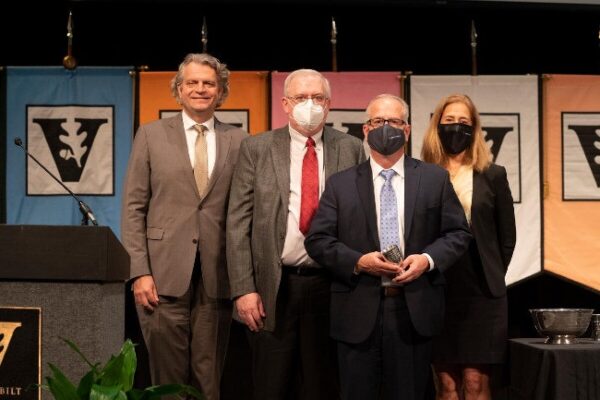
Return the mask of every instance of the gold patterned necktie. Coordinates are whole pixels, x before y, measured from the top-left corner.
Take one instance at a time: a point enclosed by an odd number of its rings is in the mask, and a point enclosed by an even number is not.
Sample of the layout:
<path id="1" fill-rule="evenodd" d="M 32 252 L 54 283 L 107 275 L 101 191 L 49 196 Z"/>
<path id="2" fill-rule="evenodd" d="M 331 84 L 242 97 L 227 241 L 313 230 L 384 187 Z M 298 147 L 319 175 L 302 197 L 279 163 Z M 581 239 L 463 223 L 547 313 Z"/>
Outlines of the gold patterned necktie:
<path id="1" fill-rule="evenodd" d="M 208 182 L 208 160 L 206 136 L 205 136 L 208 129 L 205 125 L 197 124 L 194 127 L 198 133 L 195 144 L 195 154 L 194 175 L 199 194 L 203 198 Z"/>

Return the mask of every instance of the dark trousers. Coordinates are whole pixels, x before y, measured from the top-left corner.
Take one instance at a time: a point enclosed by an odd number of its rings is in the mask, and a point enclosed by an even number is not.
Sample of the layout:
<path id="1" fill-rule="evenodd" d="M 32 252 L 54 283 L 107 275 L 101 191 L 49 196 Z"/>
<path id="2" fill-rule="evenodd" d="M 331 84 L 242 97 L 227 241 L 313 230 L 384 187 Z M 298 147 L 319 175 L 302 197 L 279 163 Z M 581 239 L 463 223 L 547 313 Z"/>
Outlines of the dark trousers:
<path id="1" fill-rule="evenodd" d="M 387 400 L 421 400 L 427 398 L 433 391 L 431 369 L 431 339 L 418 335 L 414 330 L 403 293 L 396 297 L 383 297 L 373 332 L 365 342 L 354 344 L 338 342 L 338 351 L 342 398 L 346 400 L 382 399 Z"/>
<path id="2" fill-rule="evenodd" d="M 197 260 L 188 292 L 181 297 L 159 296 L 160 304 L 151 314 L 137 305 L 138 317 L 148 351 L 151 377 L 153 385 L 175 383 L 190 384 L 202 391 L 208 400 L 219 400 L 220 382 L 231 323 L 232 305 L 229 300 L 208 298 L 203 286 L 199 262 Z"/>
<path id="3" fill-rule="evenodd" d="M 335 357 L 335 346 L 329 335 L 330 280 L 326 272 L 307 276 L 297 275 L 292 268 L 285 268 L 282 277 L 277 300 L 276 328 L 274 332 L 262 331 L 255 333 L 248 331 L 249 340 L 252 350 L 254 398 L 262 400 L 279 399 L 335 400 L 339 398 Z"/>

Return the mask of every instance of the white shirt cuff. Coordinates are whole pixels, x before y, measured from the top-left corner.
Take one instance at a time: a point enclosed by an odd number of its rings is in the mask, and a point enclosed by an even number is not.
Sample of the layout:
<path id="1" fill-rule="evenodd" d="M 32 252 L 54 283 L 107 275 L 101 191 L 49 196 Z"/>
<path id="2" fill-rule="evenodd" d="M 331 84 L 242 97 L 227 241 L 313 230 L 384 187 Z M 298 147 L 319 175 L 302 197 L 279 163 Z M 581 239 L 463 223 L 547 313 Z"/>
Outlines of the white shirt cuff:
<path id="1" fill-rule="evenodd" d="M 433 270 L 434 268 L 434 262 L 430 255 L 426 253 L 422 253 L 422 255 L 423 255 L 428 259 L 429 263 L 429 271 Z"/>

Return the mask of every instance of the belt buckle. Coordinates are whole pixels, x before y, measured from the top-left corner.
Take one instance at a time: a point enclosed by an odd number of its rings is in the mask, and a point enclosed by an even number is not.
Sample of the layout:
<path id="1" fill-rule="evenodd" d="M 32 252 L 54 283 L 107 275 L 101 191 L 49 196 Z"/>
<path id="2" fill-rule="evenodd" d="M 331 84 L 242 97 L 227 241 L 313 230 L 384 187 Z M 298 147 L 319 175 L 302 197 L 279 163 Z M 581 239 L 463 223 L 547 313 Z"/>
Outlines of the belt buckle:
<path id="1" fill-rule="evenodd" d="M 396 297 L 401 295 L 404 289 L 400 286 L 384 286 L 383 289 L 383 296 L 386 297 Z"/>
<path id="2" fill-rule="evenodd" d="M 298 265 L 296 269 L 296 274 L 300 276 L 302 276 L 309 275 L 310 271 L 308 267 L 302 265 Z"/>

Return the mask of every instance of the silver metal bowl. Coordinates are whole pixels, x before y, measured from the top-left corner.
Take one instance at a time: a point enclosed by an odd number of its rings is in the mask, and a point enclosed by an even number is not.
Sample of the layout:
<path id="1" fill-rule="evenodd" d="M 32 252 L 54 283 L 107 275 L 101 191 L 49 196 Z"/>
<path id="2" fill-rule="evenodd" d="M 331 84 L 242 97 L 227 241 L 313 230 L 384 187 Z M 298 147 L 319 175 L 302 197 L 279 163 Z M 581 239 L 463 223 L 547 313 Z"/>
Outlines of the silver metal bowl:
<path id="1" fill-rule="evenodd" d="M 592 326 L 591 333 L 592 331 L 591 336 L 592 340 L 599 342 L 600 342 L 600 314 L 592 314 L 591 321 Z"/>
<path id="2" fill-rule="evenodd" d="M 594 310 L 590 309 L 551 308 L 553 309 L 529 309 L 532 316 L 535 328 L 540 335 L 547 337 L 546 343 L 551 344 L 572 344 L 577 342 L 577 337 L 583 335 L 589 326 L 591 317 Z"/>

